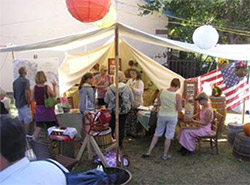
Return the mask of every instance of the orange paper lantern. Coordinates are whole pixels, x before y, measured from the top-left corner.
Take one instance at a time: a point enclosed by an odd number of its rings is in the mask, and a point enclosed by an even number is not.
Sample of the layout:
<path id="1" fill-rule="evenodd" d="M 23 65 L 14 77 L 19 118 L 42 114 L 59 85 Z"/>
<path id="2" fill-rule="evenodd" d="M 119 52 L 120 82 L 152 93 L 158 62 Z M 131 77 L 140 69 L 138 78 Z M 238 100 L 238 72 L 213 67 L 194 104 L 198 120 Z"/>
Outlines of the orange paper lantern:
<path id="1" fill-rule="evenodd" d="M 103 18 L 107 13 L 109 10 L 111 3 L 111 1 L 109 0 L 66 0 L 66 2 L 68 10 L 73 17 L 78 20 L 85 23 L 98 21 L 99 20 Z"/>

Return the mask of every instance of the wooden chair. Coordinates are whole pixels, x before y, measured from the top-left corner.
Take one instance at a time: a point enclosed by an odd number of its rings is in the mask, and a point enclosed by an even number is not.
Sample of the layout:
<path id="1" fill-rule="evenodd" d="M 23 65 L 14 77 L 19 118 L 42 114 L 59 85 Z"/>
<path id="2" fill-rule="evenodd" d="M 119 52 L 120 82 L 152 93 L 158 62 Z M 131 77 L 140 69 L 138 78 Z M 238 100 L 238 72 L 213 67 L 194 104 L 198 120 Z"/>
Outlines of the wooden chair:
<path id="1" fill-rule="evenodd" d="M 200 136 L 196 138 L 198 143 L 199 143 L 198 148 L 198 153 L 200 153 L 201 145 L 202 141 L 207 142 L 205 141 L 210 142 L 210 148 L 213 149 L 213 145 L 215 146 L 216 150 L 216 154 L 218 154 L 218 139 L 220 132 L 222 128 L 223 121 L 223 117 L 220 113 L 216 112 L 214 112 L 214 119 L 211 126 L 211 134 L 209 135 L 204 136 Z"/>
<path id="2" fill-rule="evenodd" d="M 50 149 L 50 148 L 49 144 L 43 143 L 36 141 L 32 140 L 31 142 L 30 140 L 30 144 L 37 158 L 37 160 L 48 159 L 46 158 L 51 158 L 57 161 L 69 170 L 71 170 L 78 162 L 78 160 L 73 158 L 68 157 L 60 154 L 54 155 L 52 153 Z"/>

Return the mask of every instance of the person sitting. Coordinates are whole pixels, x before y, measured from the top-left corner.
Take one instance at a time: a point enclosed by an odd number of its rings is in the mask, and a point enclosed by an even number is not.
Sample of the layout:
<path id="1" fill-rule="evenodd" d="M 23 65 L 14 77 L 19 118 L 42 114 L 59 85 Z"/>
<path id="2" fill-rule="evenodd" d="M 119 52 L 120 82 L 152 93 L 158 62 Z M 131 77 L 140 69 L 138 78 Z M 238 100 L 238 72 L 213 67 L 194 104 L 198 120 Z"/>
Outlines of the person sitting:
<path id="1" fill-rule="evenodd" d="M 125 123 L 128 113 L 131 108 L 131 105 L 134 100 L 133 94 L 129 86 L 123 82 L 125 78 L 124 74 L 120 71 L 119 71 L 118 75 L 119 99 L 119 146 L 121 150 L 122 148 L 122 144 L 124 136 Z M 111 113 L 111 118 L 110 125 L 112 132 L 112 137 L 115 138 L 115 134 L 114 136 L 115 130 L 115 120 L 116 100 L 116 88 L 115 83 L 108 88 L 108 89 L 104 99 L 105 103 L 109 104 L 108 105 L 108 109 Z"/>
<path id="2" fill-rule="evenodd" d="M 153 149 L 157 143 L 160 136 L 162 136 L 165 130 L 165 135 L 164 152 L 162 158 L 164 160 L 171 158 L 171 156 L 168 152 L 171 143 L 171 139 L 173 139 L 178 118 L 178 112 L 180 112 L 182 108 L 181 100 L 181 96 L 178 94 L 176 94 L 176 92 L 180 87 L 180 80 L 176 78 L 174 78 L 171 82 L 170 87 L 167 89 L 161 90 L 158 96 L 158 101 L 157 101 L 159 108 L 157 123 L 156 129 L 148 151 L 144 154 L 143 153 L 142 157 L 148 157 L 150 156 Z"/>
<path id="3" fill-rule="evenodd" d="M 104 99 L 107 89 L 108 86 L 112 83 L 111 80 L 110 76 L 107 74 L 107 70 L 106 66 L 102 65 L 100 69 L 100 74 L 99 74 L 95 76 L 93 84 L 97 87 L 97 96 L 98 102 L 97 102 L 99 106 L 101 106 L 106 105 L 104 101 Z"/>
<path id="4" fill-rule="evenodd" d="M 0 105 L 1 103 L 0 112 L 0 116 L 2 115 L 6 115 L 10 116 L 10 99 L 6 97 L 6 92 L 2 89 L 0 87 Z"/>
<path id="5" fill-rule="evenodd" d="M 0 184 L 3 185 L 36 185 L 40 184 L 45 185 L 49 185 L 53 184 L 60 185 L 66 185 L 66 178 L 62 170 L 50 162 L 46 161 L 36 161 L 30 162 L 25 156 L 26 135 L 24 128 L 20 122 L 11 118 L 7 116 L 2 116 L 0 119 L 0 136 L 1 140 L 0 161 Z M 64 167 L 55 161 L 53 162 L 58 164 L 65 172 L 69 172 Z"/>
<path id="6" fill-rule="evenodd" d="M 197 129 L 188 129 L 190 128 L 182 129 L 180 130 L 177 136 L 177 138 L 182 147 L 179 151 L 180 152 L 184 155 L 190 154 L 195 151 L 196 141 L 196 137 L 198 136 L 202 136 L 210 134 L 211 130 L 211 124 L 213 120 L 213 110 L 211 106 L 209 105 L 208 101 L 208 97 L 205 92 L 201 92 L 195 99 L 195 101 L 198 101 L 202 108 L 201 107 L 201 112 L 193 116 L 192 122 L 201 127 Z"/>

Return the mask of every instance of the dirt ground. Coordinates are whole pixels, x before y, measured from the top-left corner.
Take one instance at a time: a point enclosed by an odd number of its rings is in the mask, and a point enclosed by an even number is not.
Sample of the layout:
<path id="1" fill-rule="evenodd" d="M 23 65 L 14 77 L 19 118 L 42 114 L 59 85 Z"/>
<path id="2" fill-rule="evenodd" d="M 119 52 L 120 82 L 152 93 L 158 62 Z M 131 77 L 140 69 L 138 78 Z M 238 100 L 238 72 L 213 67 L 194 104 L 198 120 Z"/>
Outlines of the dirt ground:
<path id="1" fill-rule="evenodd" d="M 207 144 L 203 145 L 200 155 L 196 153 L 190 156 L 183 156 L 175 151 L 180 150 L 180 146 L 176 140 L 173 140 L 170 150 L 172 158 L 166 161 L 161 160 L 161 156 L 163 152 L 163 146 L 164 138 L 161 138 L 153 152 L 151 157 L 147 158 L 141 158 L 141 156 L 147 149 L 151 141 L 152 135 L 148 135 L 142 138 L 132 139 L 127 137 L 124 142 L 124 153 L 129 156 L 130 164 L 127 169 L 132 173 L 132 180 L 131 184 L 138 185 L 170 184 L 177 185 L 196 185 L 215 184 L 219 185 L 223 184 L 232 185 L 245 185 L 250 184 L 250 163 L 236 159 L 232 155 L 232 146 L 229 145 L 227 141 L 227 132 L 226 128 L 221 137 L 219 143 L 219 155 L 216 155 L 215 150 L 212 151 Z M 92 161 L 87 160 L 86 151 L 81 162 L 75 169 L 74 172 L 84 171 L 95 168 L 96 164 Z M 237 121 L 237 122 L 241 122 L 241 114 L 227 114 L 226 124 Z M 250 115 L 245 115 L 245 122 L 250 122 Z"/>

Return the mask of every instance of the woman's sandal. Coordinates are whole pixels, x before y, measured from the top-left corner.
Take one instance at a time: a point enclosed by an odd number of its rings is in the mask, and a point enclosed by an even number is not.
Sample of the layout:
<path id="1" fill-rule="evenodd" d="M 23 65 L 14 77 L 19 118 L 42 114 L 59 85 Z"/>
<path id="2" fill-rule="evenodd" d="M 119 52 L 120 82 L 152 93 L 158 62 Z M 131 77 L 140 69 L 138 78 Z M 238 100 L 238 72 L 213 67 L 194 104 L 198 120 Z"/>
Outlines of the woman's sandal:
<path id="1" fill-rule="evenodd" d="M 150 154 L 148 153 L 146 153 L 142 155 L 142 158 L 146 158 L 150 157 Z"/>
<path id="2" fill-rule="evenodd" d="M 162 160 L 165 160 L 163 161 L 170 159 L 171 157 L 171 155 L 169 154 L 165 155 L 162 156 Z"/>

